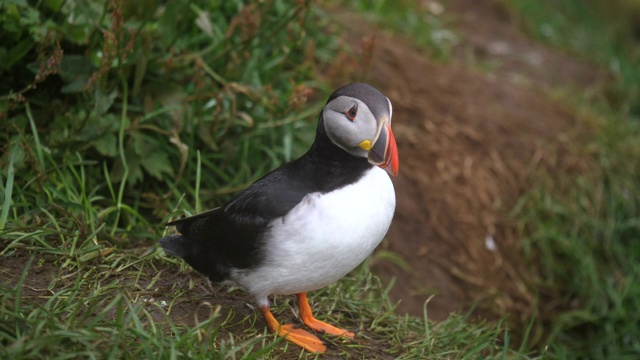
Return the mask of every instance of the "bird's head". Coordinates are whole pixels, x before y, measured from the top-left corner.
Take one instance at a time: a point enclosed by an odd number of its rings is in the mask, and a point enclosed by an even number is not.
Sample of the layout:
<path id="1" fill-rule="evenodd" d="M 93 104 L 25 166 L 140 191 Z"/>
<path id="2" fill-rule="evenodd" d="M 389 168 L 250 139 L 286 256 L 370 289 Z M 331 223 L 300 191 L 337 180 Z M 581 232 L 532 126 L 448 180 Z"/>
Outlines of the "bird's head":
<path id="1" fill-rule="evenodd" d="M 382 168 L 394 176 L 398 174 L 399 162 L 396 141 L 391 129 L 392 105 L 388 98 L 371 86 L 363 83 L 353 83 L 337 89 L 330 97 L 322 112 L 322 116 L 326 134 L 333 143 L 353 156 L 367 158 L 369 163 Z"/>

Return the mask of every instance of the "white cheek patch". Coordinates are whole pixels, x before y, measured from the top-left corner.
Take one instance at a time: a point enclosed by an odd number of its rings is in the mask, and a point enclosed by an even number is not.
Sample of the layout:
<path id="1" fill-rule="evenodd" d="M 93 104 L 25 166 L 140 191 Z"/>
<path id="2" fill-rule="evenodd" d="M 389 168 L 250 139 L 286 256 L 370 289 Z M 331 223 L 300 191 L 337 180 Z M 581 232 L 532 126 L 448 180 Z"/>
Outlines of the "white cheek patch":
<path id="1" fill-rule="evenodd" d="M 327 108 L 323 112 L 324 125 L 328 136 L 333 143 L 344 150 L 355 156 L 363 157 L 367 157 L 367 152 L 359 147 L 360 143 L 365 140 L 373 141 L 376 135 L 377 128 L 375 119 L 366 104 L 356 99 L 351 99 L 350 104 L 354 101 L 358 103 L 358 113 L 354 120 L 350 121 L 344 113 Z"/>

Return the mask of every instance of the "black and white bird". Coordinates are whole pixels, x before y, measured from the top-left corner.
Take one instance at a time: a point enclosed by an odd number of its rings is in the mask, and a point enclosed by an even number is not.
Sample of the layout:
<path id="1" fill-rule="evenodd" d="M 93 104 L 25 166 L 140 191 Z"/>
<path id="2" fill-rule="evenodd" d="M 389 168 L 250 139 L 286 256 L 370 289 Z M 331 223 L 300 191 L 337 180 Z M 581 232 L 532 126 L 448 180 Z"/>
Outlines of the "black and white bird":
<path id="1" fill-rule="evenodd" d="M 319 117 L 315 140 L 309 151 L 299 158 L 269 173 L 238 194 L 226 205 L 194 216 L 169 222 L 166 226 L 175 226 L 180 235 L 165 236 L 159 242 L 166 252 L 181 257 L 191 266 L 214 282 L 237 284 L 253 295 L 269 330 L 312 352 L 324 352 L 327 348 L 316 336 L 291 324 L 280 325 L 269 310 L 268 296 L 274 294 L 288 295 L 296 293 L 301 318 L 305 325 L 318 332 L 353 338 L 354 333 L 332 326 L 314 318 L 305 293 L 324 287 L 340 279 L 365 260 L 384 237 L 391 223 L 395 208 L 395 192 L 389 174 L 396 176 L 399 164 L 396 142 L 391 129 L 392 106 L 388 98 L 371 86 L 361 83 L 353 83 L 337 89 L 329 98 Z"/>

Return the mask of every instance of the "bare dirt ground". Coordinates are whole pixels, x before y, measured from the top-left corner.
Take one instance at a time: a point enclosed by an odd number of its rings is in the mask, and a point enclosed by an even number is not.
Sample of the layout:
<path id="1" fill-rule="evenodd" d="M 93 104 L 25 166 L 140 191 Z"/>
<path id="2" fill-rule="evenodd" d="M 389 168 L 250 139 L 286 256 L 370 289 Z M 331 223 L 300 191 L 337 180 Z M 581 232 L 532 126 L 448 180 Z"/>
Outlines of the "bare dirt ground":
<path id="1" fill-rule="evenodd" d="M 374 269 L 386 279 L 397 278 L 392 296 L 401 301 L 398 311 L 421 315 L 426 300 L 433 295 L 428 304 L 428 316 L 435 320 L 444 319 L 452 312 L 465 312 L 477 303 L 475 315 L 490 319 L 509 314 L 516 319 L 525 320 L 534 309 L 535 298 L 529 287 L 538 277 L 536 269 L 527 265 L 521 250 L 521 237 L 508 215 L 518 198 L 531 187 L 531 175 L 536 169 L 579 166 L 576 158 L 569 151 L 572 142 L 584 133 L 573 111 L 549 96 L 550 89 L 595 87 L 604 77 L 591 65 L 565 52 L 547 47 L 528 38 L 496 2 L 489 0 L 474 1 L 455 0 L 445 3 L 445 12 L 454 19 L 460 41 L 453 51 L 454 60 L 445 64 L 434 62 L 402 39 L 388 35 L 349 15 L 339 15 L 340 22 L 349 26 L 352 44 L 361 41 L 366 64 L 370 61 L 368 76 L 391 100 L 394 106 L 394 129 L 400 152 L 400 174 L 395 181 L 397 196 L 397 211 L 384 247 L 401 255 L 410 267 L 408 271 L 390 261 L 379 261 Z"/>

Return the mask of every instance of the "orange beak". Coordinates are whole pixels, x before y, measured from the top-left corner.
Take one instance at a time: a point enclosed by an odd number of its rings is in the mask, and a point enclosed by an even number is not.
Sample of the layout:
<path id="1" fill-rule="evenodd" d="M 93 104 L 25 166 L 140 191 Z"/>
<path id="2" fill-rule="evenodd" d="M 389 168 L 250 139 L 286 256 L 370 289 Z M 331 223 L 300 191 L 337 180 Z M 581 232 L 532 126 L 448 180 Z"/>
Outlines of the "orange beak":
<path id="1" fill-rule="evenodd" d="M 391 175 L 396 176 L 399 169 L 399 160 L 396 141 L 392 131 L 388 120 L 385 120 L 381 125 L 380 133 L 374 144 L 369 152 L 368 161 L 372 164 L 378 166 L 386 171 Z"/>

